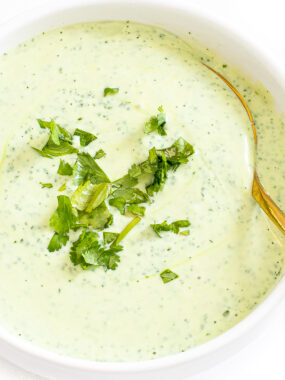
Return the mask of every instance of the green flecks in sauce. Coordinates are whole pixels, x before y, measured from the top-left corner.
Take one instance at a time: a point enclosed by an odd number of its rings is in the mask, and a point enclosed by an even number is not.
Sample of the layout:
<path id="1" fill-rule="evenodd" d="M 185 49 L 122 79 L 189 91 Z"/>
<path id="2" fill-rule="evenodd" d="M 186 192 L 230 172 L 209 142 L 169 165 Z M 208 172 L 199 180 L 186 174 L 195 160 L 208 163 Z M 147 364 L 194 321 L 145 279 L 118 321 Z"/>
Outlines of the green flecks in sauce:
<path id="1" fill-rule="evenodd" d="M 249 103 L 255 119 L 259 141 L 257 164 L 264 186 L 284 210 L 285 203 L 284 123 L 276 112 L 270 93 L 259 84 L 254 84 L 241 73 L 218 58 L 208 50 L 194 43 L 189 44 L 178 37 L 158 28 L 131 23 L 103 22 L 76 25 L 48 32 L 22 44 L 0 59 L 0 107 L 2 126 L 0 133 L 1 176 L 0 193 L 1 250 L 0 255 L 0 324 L 13 333 L 40 346 L 60 353 L 92 360 L 111 361 L 142 360 L 184 351 L 220 334 L 241 320 L 260 303 L 280 278 L 284 265 L 284 237 L 272 226 L 251 197 L 251 181 L 255 157 L 251 128 L 246 115 L 235 95 L 217 78 L 201 65 L 201 59 L 218 70 L 227 70 L 227 76 L 241 92 Z M 106 273 L 100 267 L 93 271 L 83 271 L 70 263 L 67 254 L 70 242 L 50 255 L 46 248 L 52 235 L 48 219 L 57 206 L 56 195 L 64 177 L 56 176 L 60 159 L 47 160 L 32 151 L 29 146 L 43 147 L 47 139 L 47 131 L 39 128 L 35 118 L 54 121 L 65 128 L 83 129 L 98 138 L 83 149 L 93 157 L 101 149 L 100 167 L 107 173 L 111 181 L 124 175 L 132 163 L 145 161 L 145 153 L 153 146 L 169 146 L 180 136 L 194 144 L 196 153 L 191 165 L 182 165 L 176 173 L 170 173 L 163 190 L 156 195 L 146 214 L 125 240 L 118 269 Z M 163 239 L 158 239 L 149 226 L 157 221 L 191 220 L 191 236 L 164 233 Z M 160 103 L 167 112 L 167 135 L 144 134 L 144 125 L 151 115 L 156 115 Z M 163 284 L 159 275 L 166 267 L 179 274 L 179 279 Z M 113 231 L 121 231 L 125 216 L 114 209 Z M 102 91 L 111 84 L 121 89 L 117 95 L 104 97 Z M 53 183 L 53 188 L 42 190 L 38 182 Z M 73 168 L 75 159 L 72 155 L 64 157 Z M 65 191 L 68 197 L 75 189 L 68 185 Z M 72 241 L 78 238 L 75 231 Z"/>

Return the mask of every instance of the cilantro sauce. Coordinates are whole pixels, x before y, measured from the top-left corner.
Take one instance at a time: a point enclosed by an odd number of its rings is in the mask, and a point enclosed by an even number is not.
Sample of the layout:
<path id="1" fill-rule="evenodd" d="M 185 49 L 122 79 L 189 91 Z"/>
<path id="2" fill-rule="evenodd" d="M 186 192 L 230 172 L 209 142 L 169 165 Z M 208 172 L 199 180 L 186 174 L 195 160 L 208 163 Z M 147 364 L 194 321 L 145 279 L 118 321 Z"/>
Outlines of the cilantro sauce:
<path id="1" fill-rule="evenodd" d="M 0 58 L 0 111 L 1 117 L 0 140 L 1 163 L 0 210 L 0 324 L 13 334 L 49 350 L 76 357 L 102 361 L 131 361 L 149 359 L 184 351 L 217 336 L 239 322 L 259 304 L 278 281 L 284 266 L 284 237 L 271 224 L 251 197 L 251 186 L 255 155 L 251 128 L 247 116 L 235 95 L 211 72 L 201 64 L 202 60 L 224 74 L 236 85 L 250 105 L 256 122 L 260 146 L 257 159 L 260 176 L 267 190 L 284 210 L 285 204 L 284 124 L 276 112 L 270 94 L 259 84 L 253 84 L 238 71 L 226 65 L 209 51 L 200 47 L 189 37 L 189 43 L 165 31 L 154 27 L 122 22 L 107 22 L 74 25 L 46 33 L 24 43 Z M 41 147 L 46 141 L 47 131 L 38 127 L 37 118 L 54 121 L 73 133 L 76 128 L 95 134 L 97 139 L 82 149 L 93 156 L 100 148 L 107 154 L 97 162 L 112 181 L 124 175 L 133 164 L 145 160 L 151 147 L 168 147 L 180 136 L 194 145 L 195 153 L 187 163 L 170 173 L 163 190 L 154 195 L 152 204 L 146 206 L 145 215 L 124 240 L 124 246 L 117 269 L 105 271 L 101 268 L 86 270 L 72 264 L 69 258 L 70 241 L 61 250 L 51 253 L 47 249 L 53 231 L 48 221 L 57 206 L 57 194 L 70 195 L 75 190 L 70 177 L 57 175 L 60 158 L 42 158 L 31 146 Z M 162 231 L 160 239 L 149 225 L 165 221 L 170 223 L 176 220 L 190 220 L 190 235 Z M 166 116 L 165 135 L 143 133 L 145 124 L 162 104 Z M 112 208 L 114 223 L 105 231 L 120 232 L 132 219 Z M 63 157 L 72 167 L 76 158 L 74 154 Z M 112 89 L 110 96 L 104 97 L 104 88 Z"/>

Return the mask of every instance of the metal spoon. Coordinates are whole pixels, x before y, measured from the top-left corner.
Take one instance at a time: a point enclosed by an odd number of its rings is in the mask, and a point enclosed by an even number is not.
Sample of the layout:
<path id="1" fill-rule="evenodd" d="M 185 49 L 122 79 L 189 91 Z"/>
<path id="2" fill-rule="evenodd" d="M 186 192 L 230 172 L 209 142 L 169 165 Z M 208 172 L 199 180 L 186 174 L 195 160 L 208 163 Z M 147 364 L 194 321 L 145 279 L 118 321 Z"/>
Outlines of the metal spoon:
<path id="1" fill-rule="evenodd" d="M 285 215 L 281 209 L 277 206 L 263 187 L 257 173 L 255 169 L 254 172 L 252 188 L 252 196 L 263 210 L 281 231 L 285 235 Z M 256 147 L 257 147 L 257 138 L 256 129 L 252 114 L 247 104 L 242 96 L 236 88 L 222 75 L 208 65 L 203 63 L 203 65 L 214 73 L 225 82 L 228 86 L 236 95 L 242 104 L 246 111 L 248 116 L 251 123 L 252 128 Z"/>

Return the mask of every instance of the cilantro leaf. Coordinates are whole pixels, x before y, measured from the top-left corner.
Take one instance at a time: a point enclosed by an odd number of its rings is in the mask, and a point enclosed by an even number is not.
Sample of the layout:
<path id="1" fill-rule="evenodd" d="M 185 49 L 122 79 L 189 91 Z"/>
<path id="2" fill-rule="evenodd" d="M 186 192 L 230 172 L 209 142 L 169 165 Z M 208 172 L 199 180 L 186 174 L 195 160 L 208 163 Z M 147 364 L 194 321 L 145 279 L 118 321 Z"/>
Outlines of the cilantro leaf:
<path id="1" fill-rule="evenodd" d="M 57 171 L 58 174 L 60 175 L 67 176 L 71 176 L 73 172 L 73 169 L 69 163 L 61 159 L 60 162 L 59 167 Z"/>
<path id="2" fill-rule="evenodd" d="M 78 210 L 83 211 L 90 212 L 97 207 L 106 199 L 109 194 L 111 184 L 107 183 L 101 183 L 94 186 L 89 180 L 78 187 L 73 194 L 71 200 L 73 207 L 77 208 Z"/>
<path id="3" fill-rule="evenodd" d="M 110 88 L 108 87 L 104 89 L 104 97 L 108 96 L 109 95 L 113 95 L 118 93 L 119 92 L 119 88 Z"/>
<path id="4" fill-rule="evenodd" d="M 58 189 L 58 191 L 62 191 L 66 190 L 66 184 L 65 183 L 61 185 Z"/>
<path id="5" fill-rule="evenodd" d="M 99 244 L 97 233 L 92 232 L 88 231 L 83 231 L 79 237 L 78 240 L 73 243 L 70 253 L 70 258 L 74 265 L 81 265 L 82 269 L 86 269 L 91 266 L 101 266 L 105 270 L 115 270 L 120 259 L 117 253 L 123 249 L 120 245 L 112 248 L 106 249 Z"/>
<path id="6" fill-rule="evenodd" d="M 101 149 L 100 149 L 95 153 L 94 158 L 95 159 L 99 159 L 104 157 L 105 155 L 106 157 L 106 153 Z"/>
<path id="7" fill-rule="evenodd" d="M 164 127 L 166 123 L 166 116 L 163 110 L 163 108 L 161 105 L 158 109 L 159 112 L 160 113 L 155 116 L 152 116 L 149 121 L 145 123 L 145 127 L 144 132 L 147 134 L 157 131 L 160 135 L 164 136 L 167 134 L 164 128 Z"/>
<path id="8" fill-rule="evenodd" d="M 49 129 L 50 133 L 49 138 L 47 142 L 44 147 L 40 150 L 34 147 L 32 148 L 44 157 L 51 158 L 54 156 L 61 156 L 63 155 L 76 153 L 79 151 L 71 145 L 72 139 L 71 135 L 65 129 L 54 122 L 54 120 L 49 121 L 45 121 L 38 119 L 38 122 L 41 128 Z"/>
<path id="9" fill-rule="evenodd" d="M 190 222 L 187 220 L 179 220 L 169 224 L 165 221 L 159 224 L 151 224 L 151 226 L 154 231 L 157 235 L 157 236 L 161 237 L 160 232 L 165 231 L 170 231 L 176 234 L 177 234 L 180 232 L 180 228 L 190 227 Z"/>
<path id="10" fill-rule="evenodd" d="M 63 141 L 61 141 L 59 145 L 53 143 L 49 141 L 48 141 L 46 145 L 42 148 L 42 153 L 43 153 L 51 157 L 53 156 L 58 157 L 56 156 L 60 156 L 77 153 L 78 151 L 78 149 L 74 148 L 70 143 Z"/>
<path id="11" fill-rule="evenodd" d="M 89 180 L 93 184 L 105 183 L 109 183 L 110 181 L 108 177 L 91 156 L 89 153 L 78 153 L 76 162 L 73 169 L 73 175 L 75 184 L 80 185 L 84 183 Z"/>
<path id="12" fill-rule="evenodd" d="M 95 246 L 99 245 L 98 240 L 98 234 L 94 232 L 89 232 L 85 229 L 80 235 L 78 239 L 74 242 L 70 251 L 70 259 L 74 265 L 81 265 L 85 270 L 87 266 L 83 256 L 83 254 L 86 250 L 91 248 L 94 244 Z"/>
<path id="13" fill-rule="evenodd" d="M 40 183 L 43 189 L 44 188 L 51 188 L 54 186 L 50 183 L 44 183 L 40 182 Z"/>
<path id="14" fill-rule="evenodd" d="M 43 157 L 47 158 L 52 159 L 52 156 L 48 154 L 37 148 L 33 147 L 31 147 L 32 149 L 38 153 Z"/>
<path id="15" fill-rule="evenodd" d="M 120 233 L 108 232 L 103 232 L 103 240 L 105 245 L 110 244 L 116 240 L 118 238 L 119 234 Z"/>
<path id="16" fill-rule="evenodd" d="M 74 137 L 75 135 L 80 137 L 80 145 L 82 146 L 86 146 L 90 144 L 90 143 L 96 139 L 97 139 L 97 137 L 91 133 L 87 132 L 77 128 L 74 133 Z"/>
<path id="17" fill-rule="evenodd" d="M 102 230 L 106 228 L 113 223 L 113 217 L 110 213 L 104 201 L 99 206 L 89 213 L 81 212 L 79 214 L 79 221 L 84 225 L 86 225 L 92 227 L 93 229 Z"/>
<path id="18" fill-rule="evenodd" d="M 144 203 L 148 201 L 149 201 L 149 199 L 148 195 L 139 189 L 137 188 L 120 188 L 115 190 L 112 194 L 112 198 L 109 200 L 109 204 L 114 207 L 115 207 L 119 210 L 121 214 L 125 214 L 125 206 L 129 204 L 135 204 Z"/>
<path id="19" fill-rule="evenodd" d="M 126 175 L 113 182 L 112 183 L 113 186 L 118 187 L 122 187 L 127 188 L 135 186 L 138 182 L 138 179 L 130 176 L 131 175 L 127 174 Z"/>
<path id="20" fill-rule="evenodd" d="M 53 252 L 59 250 L 63 245 L 64 247 L 69 239 L 69 238 L 67 235 L 59 234 L 55 232 L 50 241 L 48 247 L 49 252 Z"/>
<path id="21" fill-rule="evenodd" d="M 57 197 L 58 201 L 58 205 L 57 208 L 52 216 L 51 215 L 50 222 L 50 226 L 54 228 L 54 231 L 59 233 L 60 234 L 65 234 L 72 228 L 76 225 L 77 219 L 77 215 L 71 204 L 70 198 L 64 195 L 61 195 Z"/>
<path id="22" fill-rule="evenodd" d="M 178 168 L 180 164 L 184 164 L 188 162 L 188 158 L 193 154 L 194 154 L 194 150 L 193 146 L 180 136 L 169 148 L 161 149 L 163 150 L 158 150 L 158 155 L 161 155 L 163 151 L 169 165 L 171 165 L 174 171 Z"/>
<path id="23" fill-rule="evenodd" d="M 160 156 L 158 158 L 157 168 L 155 172 L 154 173 L 154 178 L 152 183 L 146 187 L 146 190 L 148 194 L 152 196 L 154 193 L 159 191 L 163 189 L 165 183 L 168 177 L 168 174 L 167 174 L 169 166 L 168 165 L 164 152 L 162 151 Z"/>
<path id="24" fill-rule="evenodd" d="M 53 119 L 50 121 L 44 121 L 40 119 L 37 119 L 38 122 L 41 128 L 45 129 L 45 128 L 50 130 L 51 134 L 51 139 L 52 137 L 53 142 L 59 144 L 59 140 L 60 140 L 72 143 L 72 137 L 71 135 L 66 129 L 55 123 Z"/>
<path id="25" fill-rule="evenodd" d="M 130 204 L 132 205 L 128 205 L 126 208 L 127 211 L 135 215 L 144 216 L 145 214 L 145 207 L 137 205 L 138 204 Z"/>
<path id="26" fill-rule="evenodd" d="M 160 273 L 161 280 L 162 278 L 163 283 L 167 283 L 179 277 L 178 275 L 169 269 L 167 269 Z"/>

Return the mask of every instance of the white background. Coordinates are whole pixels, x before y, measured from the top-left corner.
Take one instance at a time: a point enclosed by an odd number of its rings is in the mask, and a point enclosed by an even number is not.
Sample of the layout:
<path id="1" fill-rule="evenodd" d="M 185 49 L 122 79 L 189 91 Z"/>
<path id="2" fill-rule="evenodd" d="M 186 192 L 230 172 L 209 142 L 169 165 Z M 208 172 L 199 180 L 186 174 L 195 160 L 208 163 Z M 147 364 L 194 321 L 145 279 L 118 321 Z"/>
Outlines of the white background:
<path id="1" fill-rule="evenodd" d="M 233 357 L 209 370 L 190 378 L 193 380 L 285 380 L 285 374 L 284 366 L 285 360 L 285 299 L 265 326 L 261 334 L 249 345 Z M 285 64 L 285 0 L 187 0 L 222 16 L 262 42 L 281 63 Z M 0 0 L 0 22 L 5 21 L 17 13 L 49 1 L 45 0 Z M 43 378 L 28 373 L 0 359 L 0 380 L 44 380 Z"/>

